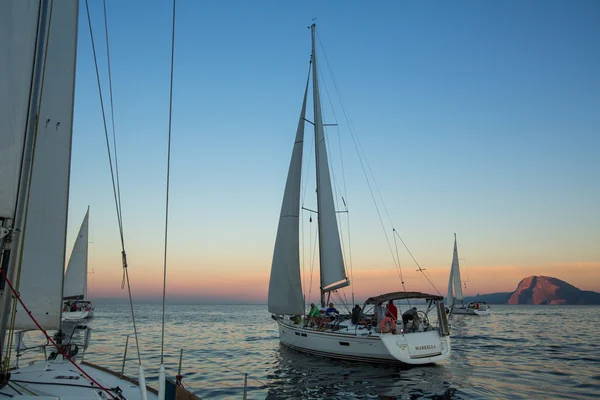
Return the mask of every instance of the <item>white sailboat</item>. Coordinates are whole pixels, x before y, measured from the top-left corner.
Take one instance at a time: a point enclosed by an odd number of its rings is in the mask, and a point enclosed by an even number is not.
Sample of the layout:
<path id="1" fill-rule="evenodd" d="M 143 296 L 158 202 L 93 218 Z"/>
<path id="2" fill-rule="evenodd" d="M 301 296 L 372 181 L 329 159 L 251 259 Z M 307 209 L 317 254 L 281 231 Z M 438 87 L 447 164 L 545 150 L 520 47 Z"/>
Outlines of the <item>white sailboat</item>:
<path id="1" fill-rule="evenodd" d="M 464 298 L 462 290 L 462 284 L 459 263 L 456 236 L 455 234 L 453 257 L 450 274 L 448 285 L 447 305 L 451 314 L 462 315 L 487 315 L 491 313 L 491 309 L 486 302 L 471 302 L 466 305 L 464 303 Z"/>
<path id="2" fill-rule="evenodd" d="M 92 317 L 95 309 L 91 301 L 87 299 L 88 254 L 88 233 L 89 207 L 88 207 L 73 248 L 69 261 L 65 275 L 63 289 L 63 309 L 62 316 L 63 320 L 74 321 Z"/>
<path id="3" fill-rule="evenodd" d="M 90 336 L 88 328 L 82 349 L 73 343 L 69 343 L 61 329 L 61 323 L 72 129 L 79 6 L 76 0 L 9 0 L 0 2 L 0 58 L 2 65 L 0 76 L 0 210 L 1 279 L 0 286 L 0 397 L 19 399 L 42 398 L 51 399 L 159 399 L 159 392 L 146 386 L 142 367 L 137 381 L 82 360 Z M 11 358 L 10 333 L 36 329 L 45 332 L 55 329 L 59 332 L 42 347 L 45 356 L 47 348 L 51 353 L 42 360 L 19 366 L 18 355 Z M 16 334 L 16 351 L 21 350 L 20 334 Z M 165 393 L 164 384 L 161 380 L 162 399 Z M 188 398 L 198 398 L 188 393 Z M 84 224 L 87 230 L 87 215 Z"/>
<path id="4" fill-rule="evenodd" d="M 446 359 L 450 353 L 450 340 L 446 315 L 441 296 L 412 292 L 395 292 L 368 298 L 363 308 L 378 307 L 391 300 L 419 299 L 428 301 L 427 312 L 421 311 L 409 324 L 388 331 L 381 311 L 378 319 L 369 325 L 354 324 L 349 318 L 339 317 L 320 330 L 298 321 L 298 316 L 305 314 L 300 273 L 299 239 L 300 191 L 306 105 L 309 85 L 307 81 L 282 204 L 274 251 L 269 285 L 268 308 L 279 327 L 280 342 L 286 346 L 307 353 L 343 359 L 380 363 L 424 364 L 437 362 Z M 337 223 L 320 102 L 315 35 L 315 24 L 311 26 L 312 40 L 312 77 L 315 140 L 317 203 L 320 273 L 321 301 L 332 291 L 348 286 L 350 282 L 346 275 Z M 437 313 L 437 326 L 429 322 L 428 313 L 435 309 Z"/>

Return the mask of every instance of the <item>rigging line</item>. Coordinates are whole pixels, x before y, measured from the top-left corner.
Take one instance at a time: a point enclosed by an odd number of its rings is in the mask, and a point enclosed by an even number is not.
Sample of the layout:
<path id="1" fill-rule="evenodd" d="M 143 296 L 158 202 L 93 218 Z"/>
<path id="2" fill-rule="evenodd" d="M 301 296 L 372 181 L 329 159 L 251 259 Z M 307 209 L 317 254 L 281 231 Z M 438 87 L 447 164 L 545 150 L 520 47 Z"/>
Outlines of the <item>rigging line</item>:
<path id="1" fill-rule="evenodd" d="M 340 126 L 336 126 L 337 130 L 338 143 L 340 154 L 340 158 L 342 173 L 342 180 L 345 199 L 343 196 L 342 200 L 344 204 L 346 210 L 349 211 L 348 202 L 348 197 L 343 157 L 341 138 L 339 127 Z M 348 254 L 349 258 L 348 260 L 350 267 L 350 278 L 352 282 L 354 282 L 353 273 L 353 263 L 351 247 L 351 242 L 350 217 L 350 213 L 348 212 L 347 215 L 348 241 Z M 353 302 L 354 304 L 354 284 L 352 284 L 351 290 Z M 327 93 L 328 97 L 330 96 L 326 88 Z M 337 123 L 337 118 L 335 117 L 336 121 Z"/>
<path id="2" fill-rule="evenodd" d="M 348 211 L 347 202 L 347 194 L 344 167 L 342 153 L 341 140 L 339 132 L 338 121 L 328 89 L 326 82 L 324 80 L 320 82 L 324 86 L 326 95 L 330 105 L 334 120 L 336 123 L 339 148 L 343 181 L 344 191 L 342 191 L 338 182 L 332 165 L 329 166 L 334 186 L 342 198 L 345 210 Z M 353 282 L 353 269 L 351 252 L 350 231 L 349 221 L 348 224 L 348 246 L 345 246 L 343 230 L 342 227 L 343 225 L 341 220 L 336 218 L 336 221 L 338 225 L 338 231 L 341 237 L 341 242 L 344 254 L 344 260 L 349 262 L 350 270 L 351 282 Z M 324 135 L 326 143 L 326 147 L 332 150 L 333 147 L 329 144 L 329 135 Z M 340 209 L 339 204 L 339 200 L 334 196 L 335 205 L 336 209 Z M 354 297 L 354 285 L 351 283 L 352 296 Z M 318 69 L 322 77 L 324 75 L 319 67 Z M 343 199 L 345 195 L 346 200 Z M 332 152 L 328 153 L 332 155 Z M 330 161 L 334 161 L 331 158 Z M 348 222 L 349 220 L 349 214 L 348 216 Z M 322 114 L 324 113 L 322 109 Z M 348 248 L 346 252 L 346 247 Z"/>
<path id="3" fill-rule="evenodd" d="M 303 164 L 306 164 L 306 173 L 304 179 L 301 181 L 304 182 L 304 186 L 302 190 L 302 202 L 304 205 L 304 201 L 306 197 L 306 192 L 308 181 L 308 177 L 309 175 L 311 162 L 310 161 L 310 157 L 303 157 Z M 308 79 L 310 79 L 310 76 L 312 68 L 312 53 L 311 55 L 309 65 L 309 70 Z M 312 154 L 313 150 L 314 143 L 314 139 L 310 141 L 311 145 L 310 152 L 307 154 Z M 304 139 L 303 146 L 306 141 L 305 135 L 303 135 Z M 305 118 L 307 116 L 305 114 L 304 116 Z M 314 120 L 314 115 L 313 118 Z M 304 131 L 303 134 L 305 133 Z M 310 134 L 309 137 L 311 136 Z"/>
<path id="4" fill-rule="evenodd" d="M 100 79 L 97 58 L 94 39 L 88 0 L 86 0 L 86 7 L 90 34 L 93 54 L 96 72 L 97 82 L 99 92 L 101 107 L 103 121 L 107 148 L 112 182 L 114 199 L 116 207 L 118 220 L 121 221 L 120 209 L 118 205 L 118 201 L 116 187 L 112 157 L 110 150 L 110 144 L 108 134 L 108 128 L 107 126 L 105 109 L 102 92 Z M 124 243 L 123 232 L 120 231 L 122 249 L 124 247 Z"/>
<path id="5" fill-rule="evenodd" d="M 396 255 L 398 262 L 398 270 L 404 292 L 406 293 L 405 280 L 404 282 L 402 271 L 397 243 L 395 234 L 394 237 L 394 243 L 396 251 Z M 407 298 L 407 302 L 410 309 L 412 307 L 410 301 L 411 300 Z M 395 232 L 395 228 L 393 228 L 393 232 Z"/>
<path id="6" fill-rule="evenodd" d="M 303 208 L 306 197 L 307 188 L 309 180 L 308 177 L 310 173 L 311 159 L 310 157 L 303 157 L 302 163 L 307 166 L 301 169 L 306 169 L 305 176 L 300 178 L 304 184 L 302 190 L 302 208 Z M 312 255 L 312 231 L 311 224 L 309 224 L 309 242 L 310 278 L 308 296 L 310 301 L 312 290 L 312 284 L 314 268 L 314 258 Z M 314 146 L 314 138 L 310 142 L 310 150 L 308 154 L 312 154 Z M 309 66 L 309 74 L 308 79 L 310 79 L 310 75 L 312 63 L 312 54 L 311 56 Z M 305 249 L 304 240 L 304 235 L 303 237 L 303 258 L 304 256 Z M 305 143 L 307 138 L 304 138 Z M 302 209 L 302 214 L 304 211 Z"/>
<path id="7" fill-rule="evenodd" d="M 161 364 L 163 364 L 164 358 L 164 344 L 165 322 L 165 310 L 166 288 L 167 266 L 168 231 L 169 199 L 170 175 L 171 151 L 172 114 L 173 104 L 173 86 L 174 64 L 175 25 L 176 9 L 176 0 L 173 0 L 172 17 L 171 59 L 170 68 L 170 82 L 169 105 L 168 136 L 167 166 L 166 189 L 165 220 L 164 256 L 164 262 L 162 308 L 162 322 L 161 345 Z"/>
<path id="8" fill-rule="evenodd" d="M 310 275 L 310 280 L 308 283 L 309 288 L 308 291 L 309 299 L 310 299 L 312 291 L 313 266 L 311 259 L 312 259 L 311 255 L 312 251 L 312 225 L 310 222 L 308 226 L 309 232 L 309 259 L 310 263 L 309 264 L 310 272 L 309 277 Z M 305 253 L 305 246 L 303 241 L 303 253 Z M 304 213 L 304 210 L 302 210 L 302 213 Z"/>
<path id="9" fill-rule="evenodd" d="M 299 213 L 301 237 L 301 241 L 300 245 L 302 250 L 301 253 L 302 278 L 302 282 L 301 282 L 304 301 L 306 304 L 306 287 L 307 283 L 306 278 L 305 257 L 305 240 L 304 235 L 305 237 L 304 228 L 304 219 L 302 218 L 303 210 L 300 210 Z"/>
<path id="10" fill-rule="evenodd" d="M 369 190 L 377 212 L 380 223 L 396 268 L 398 268 L 398 262 L 395 257 L 381 215 L 378 204 L 374 195 L 370 180 L 372 180 L 377 190 L 385 211 L 391 223 L 387 209 L 380 193 L 372 172 L 369 166 L 359 141 L 353 131 L 353 124 L 346 110 L 346 108 L 338 86 L 334 76 L 326 53 L 319 35 L 317 31 L 317 37 L 322 48 L 326 63 L 331 75 L 333 84 L 339 99 L 343 114 L 347 122 L 353 143 L 357 152 L 362 169 L 366 179 Z M 367 169 L 371 175 L 371 179 L 367 173 Z M 367 168 L 365 168 L 365 163 L 367 164 Z M 363 155 L 360 154 L 362 150 Z"/>
<path id="11" fill-rule="evenodd" d="M 37 394 L 36 393 L 22 385 L 18 383 L 17 384 L 14 380 L 8 382 L 8 386 L 18 393 L 20 395 L 24 395 L 16 388 L 18 387 L 19 388 L 28 394 L 31 395 L 35 396 Z M 14 396 L 6 394 L 2 394 L 8 397 L 14 397 Z"/>
<path id="12" fill-rule="evenodd" d="M 310 169 L 311 162 L 309 157 L 309 161 L 304 161 L 307 165 L 306 170 L 307 168 L 306 174 L 304 180 L 304 186 L 302 196 L 302 203 L 303 205 L 306 198 L 306 193 L 308 181 L 308 176 Z M 310 276 L 309 295 L 309 299 L 312 291 L 312 286 L 313 272 L 314 266 L 311 254 L 312 247 L 309 250 L 309 259 L 311 259 L 310 266 Z M 310 235 L 309 240 L 309 244 L 312 246 L 312 229 L 309 223 L 309 233 Z M 314 145 L 314 140 L 311 140 L 311 146 L 309 154 L 312 154 Z M 304 247 L 303 250 L 304 252 Z"/>
<path id="13" fill-rule="evenodd" d="M 370 178 L 373 182 L 375 189 L 384 209 L 386 215 L 390 224 L 393 228 L 394 225 L 376 180 L 366 156 L 366 154 L 358 136 L 355 132 L 356 130 L 351 118 L 347 112 L 342 96 L 332 71 L 327 55 L 324 50 L 320 37 L 318 37 L 320 43 L 325 57 L 326 64 L 330 72 L 334 86 L 342 107 L 342 111 L 346 120 L 353 142 L 355 141 L 355 147 L 360 159 L 364 159 L 365 161 L 366 167 L 370 175 Z M 370 179 L 365 172 L 366 180 Z"/>
<path id="14" fill-rule="evenodd" d="M 345 171 L 343 159 L 343 155 L 341 141 L 341 136 L 339 132 L 339 126 L 336 126 L 337 128 L 338 143 L 339 147 L 342 176 L 343 186 L 344 188 L 343 193 L 347 200 L 348 197 L 347 188 L 345 176 Z M 323 85 L 324 85 L 327 96 L 336 125 L 338 125 L 339 121 L 335 112 L 335 109 L 325 80 L 323 80 Z M 330 66 L 328 62 L 324 47 L 319 37 L 319 43 L 321 46 L 322 53 L 324 54 L 330 75 L 333 81 L 333 74 Z M 322 76 L 324 76 L 321 69 L 319 63 L 319 70 Z M 318 37 L 318 30 L 317 35 Z"/>
<path id="15" fill-rule="evenodd" d="M 107 51 L 108 77 L 109 83 L 110 106 L 113 140 L 113 148 L 115 159 L 115 166 L 116 180 L 118 204 L 119 213 L 118 214 L 118 221 L 121 234 L 123 234 L 122 209 L 121 200 L 120 184 L 118 164 L 116 137 L 114 115 L 112 81 L 110 53 L 107 19 L 106 0 L 103 0 L 104 16 L 105 36 Z"/>
<path id="16" fill-rule="evenodd" d="M 328 99 L 331 107 L 334 120 L 337 123 L 338 122 L 329 93 L 326 82 L 324 81 L 320 81 L 321 85 L 325 88 L 325 92 Z M 329 169 L 333 180 L 334 186 L 340 193 L 342 192 L 338 183 L 336 179 L 336 176 L 332 165 L 329 165 Z M 332 147 L 329 143 L 329 134 L 325 135 L 325 129 L 324 132 L 324 137 L 326 142 L 326 146 L 330 151 Z M 334 197 L 336 209 L 340 209 L 338 200 Z M 333 158 L 332 160 L 332 156 L 331 151 L 327 154 L 330 154 L 329 160 L 330 164 L 332 164 Z M 321 112 L 324 118 L 325 111 L 322 108 Z M 322 70 L 318 67 L 320 74 L 323 75 Z M 346 192 L 344 192 L 344 196 L 348 196 Z M 339 138 L 339 127 L 338 129 L 338 140 Z M 340 155 L 341 153 L 341 146 L 340 148 Z M 343 163 L 342 166 L 343 169 Z"/>
<path id="17" fill-rule="evenodd" d="M 95 67 L 102 115 L 110 169 L 115 203 L 118 220 L 121 221 L 121 211 L 119 205 L 115 183 L 115 179 L 110 149 L 110 145 L 104 105 L 99 72 L 93 32 L 88 0 L 86 0 L 86 7 L 88 23 L 90 34 Z M 119 228 L 122 250 L 122 261 L 124 273 L 122 287 L 126 281 L 127 285 L 130 309 L 131 313 L 139 365 L 142 365 L 141 355 L 139 347 L 138 337 L 133 306 L 131 290 L 128 272 L 123 230 Z"/>
<path id="18" fill-rule="evenodd" d="M 342 174 L 343 192 L 344 196 L 342 199 L 346 211 L 349 210 L 347 202 L 348 202 L 348 197 L 343 156 L 341 141 L 341 137 L 339 130 L 338 120 L 328 88 L 325 80 L 323 80 L 322 85 L 324 86 L 326 95 L 330 105 L 334 120 L 336 124 L 339 150 Z M 348 262 L 350 266 L 350 274 L 351 282 L 354 282 L 353 275 L 353 266 L 351 246 L 350 216 L 347 212 L 348 242 Z M 322 52 L 325 56 L 329 71 L 333 80 L 333 74 L 328 63 L 326 53 L 321 41 L 318 42 L 320 43 Z M 341 193 L 342 191 L 332 171 L 334 184 Z M 354 286 L 352 283 L 352 296 L 354 300 Z M 324 75 L 319 66 L 319 70 L 322 76 Z M 344 232 L 341 228 L 339 232 Z M 326 137 L 327 143 L 329 139 Z M 340 227 L 342 225 L 340 220 Z"/>
<path id="19" fill-rule="evenodd" d="M 312 286 L 314 274 L 315 259 L 316 257 L 317 244 L 316 244 L 318 236 L 318 232 L 315 233 L 315 238 L 313 242 L 312 235 L 312 224 L 313 223 L 309 222 L 309 231 L 310 235 L 309 236 L 310 246 L 309 250 L 310 262 L 310 277 L 309 296 L 312 292 Z M 312 219 L 312 216 L 309 217 Z"/>
<path id="20" fill-rule="evenodd" d="M 306 172 L 305 176 L 303 180 L 304 184 L 304 186 L 302 190 L 302 206 L 304 206 L 304 202 L 306 198 L 306 194 L 308 182 L 309 181 L 308 177 L 310 172 L 311 161 L 309 160 L 310 161 L 303 160 L 303 161 L 306 165 Z M 313 154 L 314 144 L 314 140 L 312 140 L 309 154 Z M 306 157 L 309 158 L 311 157 Z"/>
<path id="21" fill-rule="evenodd" d="M 334 75 L 326 53 L 319 35 L 317 31 L 317 37 L 322 48 L 326 63 L 328 69 L 337 94 L 340 101 L 340 104 L 347 123 L 348 123 L 349 130 L 352 136 L 357 135 L 352 131 L 356 131 L 356 130 L 352 121 L 346 110 L 346 106 L 345 105 L 338 85 Z M 392 226 L 394 225 L 387 209 L 387 207 L 384 201 L 370 166 L 366 158 L 366 154 L 358 137 L 355 138 L 358 143 L 357 151 L 359 154 L 359 156 L 365 159 L 365 163 L 373 181 L 373 183 L 378 194 L 384 209 L 387 217 L 389 221 Z M 358 149 L 359 147 L 360 151 Z"/>
<path id="22" fill-rule="evenodd" d="M 48 334 L 46 330 L 44 330 L 32 314 L 21 298 L 19 293 L 15 289 L 11 282 L 6 275 L 4 271 L 0 268 L 0 272 L 5 281 L 8 285 L 13 293 L 13 297 L 16 298 L 21 305 L 25 312 L 26 312 L 37 327 L 45 336 L 48 341 L 52 344 L 63 357 L 66 361 L 67 360 L 84 375 L 99 388 L 107 393 L 111 398 L 115 399 L 115 397 L 111 394 L 109 390 L 105 388 L 84 371 L 81 367 L 65 354 L 65 353 Z"/>
<path id="23" fill-rule="evenodd" d="M 398 248 L 397 244 L 396 237 L 397 236 L 393 235 L 394 239 L 394 244 L 396 252 L 396 255 L 398 262 L 399 269 L 398 267 L 399 277 L 400 277 L 402 286 L 403 286 L 404 292 L 406 292 L 405 283 L 402 272 L 401 268 L 399 252 L 398 253 Z M 393 232 L 395 232 L 395 229 L 393 229 Z"/>
<path id="24" fill-rule="evenodd" d="M 300 210 L 299 215 L 301 225 L 302 239 L 301 243 L 302 251 L 302 280 L 301 284 L 303 292 L 304 298 L 306 304 L 306 294 L 305 290 L 306 282 L 306 275 L 305 260 L 306 256 L 305 254 L 304 231 L 304 221 L 302 217 L 303 210 Z M 307 86 L 310 80 L 312 57 L 309 63 L 309 67 L 307 81 Z M 304 128 L 303 133 L 302 150 L 304 147 L 305 136 Z M 305 181 L 304 192 L 302 195 L 302 203 L 304 202 L 304 198 L 306 187 L 306 183 Z M 305 111 L 302 117 L 305 121 L 306 119 Z M 310 299 L 310 291 L 309 293 L 309 301 Z M 302 160 L 304 163 L 304 156 Z M 302 171 L 302 164 L 301 166 L 301 173 Z M 302 192 L 302 187 L 300 187 L 300 188 Z"/>
<path id="25" fill-rule="evenodd" d="M 418 267 L 418 271 L 422 273 L 423 275 L 427 280 L 440 296 L 441 296 L 441 294 L 430 279 L 414 257 L 401 237 L 395 229 L 394 232 L 398 237 L 413 260 L 417 266 Z"/>
<path id="26" fill-rule="evenodd" d="M 312 249 L 311 272 L 311 288 L 312 286 L 313 272 L 316 264 L 316 256 L 317 252 L 319 249 L 318 242 L 319 238 L 318 233 L 318 220 L 315 227 L 314 241 L 311 243 Z M 319 292 L 321 292 L 321 287 L 320 276 L 319 279 Z M 321 256 L 319 253 L 319 257 Z M 315 218 L 318 218 L 318 214 L 317 217 Z"/>
<path id="27" fill-rule="evenodd" d="M 341 290 L 342 294 L 337 293 L 337 295 L 339 299 L 339 303 L 344 306 L 348 312 L 349 313 L 351 313 L 351 308 L 352 310 L 353 304 L 350 308 L 349 305 L 348 300 L 346 295 L 345 288 L 341 288 Z"/>

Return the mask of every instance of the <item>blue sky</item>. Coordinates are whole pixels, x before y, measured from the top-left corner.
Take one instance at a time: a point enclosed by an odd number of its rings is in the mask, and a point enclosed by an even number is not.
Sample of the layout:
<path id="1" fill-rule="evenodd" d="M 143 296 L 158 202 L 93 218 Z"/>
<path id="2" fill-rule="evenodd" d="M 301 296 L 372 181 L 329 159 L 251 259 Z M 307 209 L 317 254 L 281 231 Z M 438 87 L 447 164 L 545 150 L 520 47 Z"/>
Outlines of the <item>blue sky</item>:
<path id="1" fill-rule="evenodd" d="M 374 4 L 355 1 L 263 2 L 178 0 L 177 4 L 171 185 L 170 271 L 213 278 L 216 286 L 231 274 L 249 274 L 267 283 L 280 205 L 310 57 L 310 31 L 306 28 L 315 16 L 324 51 L 393 222 L 419 261 L 433 271 L 439 268 L 439 288 L 444 287 L 452 255 L 452 235 L 456 231 L 464 264 L 477 270 L 479 281 L 489 280 L 485 268 L 512 267 L 522 276 L 545 271 L 589 289 L 600 290 L 592 270 L 600 267 L 600 111 L 600 3 L 592 1 L 414 2 L 387 1 Z M 142 279 L 161 280 L 171 27 L 171 3 L 164 1 L 107 1 L 125 231 L 131 259 Z M 98 275 L 117 278 L 110 285 L 120 286 L 118 237 L 84 2 L 81 9 L 71 183 L 69 238 L 74 238 L 88 203 L 91 207 L 92 265 Z M 356 269 L 394 269 L 358 163 L 350 145 L 343 152 L 349 196 Z M 106 74 L 101 1 L 91 0 L 90 4 L 105 90 Z M 335 102 L 335 94 L 324 58 L 320 52 L 322 80 Z M 336 111 L 342 137 L 348 138 L 341 112 Z M 334 169 L 339 167 L 339 149 L 331 148 Z M 330 108 L 324 108 L 326 122 L 335 122 Z M 565 265 L 578 265 L 584 269 L 565 271 Z M 334 144 L 338 130 L 329 129 Z M 330 104 L 322 87 L 323 104 Z"/>

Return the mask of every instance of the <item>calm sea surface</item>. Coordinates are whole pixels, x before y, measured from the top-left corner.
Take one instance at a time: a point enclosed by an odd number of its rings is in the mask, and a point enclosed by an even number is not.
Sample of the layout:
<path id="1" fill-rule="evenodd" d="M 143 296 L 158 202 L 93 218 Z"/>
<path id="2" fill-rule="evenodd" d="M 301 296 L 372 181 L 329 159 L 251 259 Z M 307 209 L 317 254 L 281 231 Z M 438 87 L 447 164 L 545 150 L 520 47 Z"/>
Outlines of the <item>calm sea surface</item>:
<path id="1" fill-rule="evenodd" d="M 176 373 L 181 347 L 183 351 L 182 373 L 185 381 L 201 399 L 242 398 L 244 373 L 248 373 L 248 399 L 302 398 L 361 399 L 407 399 L 568 398 L 600 398 L 600 307 L 554 306 L 492 306 L 493 315 L 484 317 L 454 316 L 452 322 L 452 355 L 448 361 L 434 366 L 408 368 L 386 367 L 334 360 L 305 355 L 280 346 L 276 326 L 265 306 L 248 305 L 224 306 L 190 305 L 169 305 L 166 312 L 165 348 L 167 373 L 172 376 Z M 127 334 L 132 332 L 128 305 L 97 305 L 95 318 L 88 324 L 93 328 L 92 343 L 85 356 L 87 360 L 120 371 Z M 149 383 L 155 386 L 160 359 L 161 309 L 159 305 L 136 306 L 136 320 L 140 337 L 141 356 Z M 130 336 L 125 373 L 136 377 L 137 366 L 134 340 Z"/>

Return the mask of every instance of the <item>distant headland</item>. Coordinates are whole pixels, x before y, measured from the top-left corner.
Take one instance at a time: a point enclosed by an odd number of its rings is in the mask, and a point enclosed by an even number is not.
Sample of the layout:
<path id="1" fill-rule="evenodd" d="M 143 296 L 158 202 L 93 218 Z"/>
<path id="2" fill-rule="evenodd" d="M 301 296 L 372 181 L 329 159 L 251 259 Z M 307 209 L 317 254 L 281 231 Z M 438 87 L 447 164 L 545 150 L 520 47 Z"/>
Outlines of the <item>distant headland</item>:
<path id="1" fill-rule="evenodd" d="M 600 305 L 600 293 L 589 291 L 584 291 L 566 282 L 556 278 L 544 276 L 529 276 L 520 281 L 515 291 L 511 292 L 493 293 L 474 296 L 465 298 L 465 302 L 470 301 L 485 301 L 491 304 L 506 304 L 517 305 L 521 304 L 540 305 Z"/>

